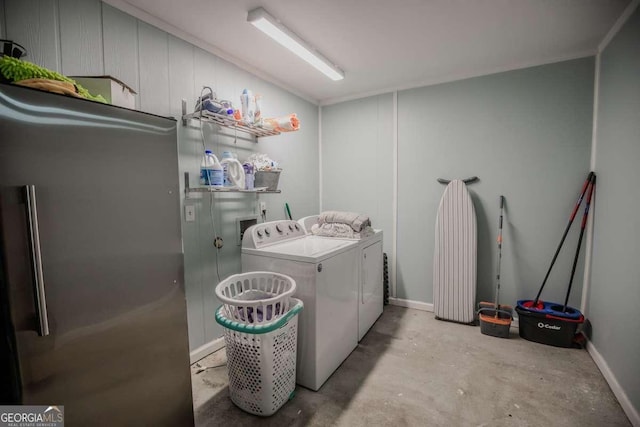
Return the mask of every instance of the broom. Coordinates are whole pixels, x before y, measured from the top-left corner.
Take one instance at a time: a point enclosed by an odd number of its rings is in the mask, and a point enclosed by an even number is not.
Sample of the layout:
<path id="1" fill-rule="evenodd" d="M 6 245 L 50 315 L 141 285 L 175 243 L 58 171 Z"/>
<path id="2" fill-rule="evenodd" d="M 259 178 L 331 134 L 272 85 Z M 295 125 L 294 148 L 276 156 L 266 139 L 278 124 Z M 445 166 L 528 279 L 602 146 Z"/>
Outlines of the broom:
<path id="1" fill-rule="evenodd" d="M 495 302 L 480 302 L 478 312 L 481 325 L 481 332 L 487 335 L 508 338 L 512 317 L 513 307 L 499 304 L 500 282 L 501 260 L 502 237 L 504 201 L 504 196 L 500 195 L 500 212 L 497 243 L 498 243 L 498 257 L 497 264 L 496 285 Z"/>

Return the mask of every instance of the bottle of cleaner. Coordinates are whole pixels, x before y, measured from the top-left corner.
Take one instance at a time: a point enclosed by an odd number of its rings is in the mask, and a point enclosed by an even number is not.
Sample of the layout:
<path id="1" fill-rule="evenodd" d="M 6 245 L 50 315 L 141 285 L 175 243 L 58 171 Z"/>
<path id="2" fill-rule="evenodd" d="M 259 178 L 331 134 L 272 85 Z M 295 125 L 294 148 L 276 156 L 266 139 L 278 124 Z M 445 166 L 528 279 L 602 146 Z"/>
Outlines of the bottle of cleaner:
<path id="1" fill-rule="evenodd" d="M 220 162 L 227 174 L 227 181 L 225 182 L 225 186 L 233 187 L 240 189 L 245 189 L 246 184 L 245 179 L 245 172 L 241 163 L 237 159 L 233 157 L 229 158 L 223 158 Z"/>
<path id="2" fill-rule="evenodd" d="M 200 183 L 201 185 L 214 186 L 223 186 L 224 182 L 223 168 L 215 155 L 210 150 L 206 150 L 202 160 L 201 166 Z"/>
<path id="3" fill-rule="evenodd" d="M 248 162 L 246 162 L 242 164 L 245 174 L 245 189 L 250 190 L 254 189 L 254 171 L 253 164 Z"/>
<path id="4" fill-rule="evenodd" d="M 232 153 L 228 151 L 224 151 L 222 154 L 221 162 L 223 170 L 223 184 L 225 187 L 229 187 L 233 186 L 233 184 L 229 178 L 228 169 L 228 161 L 224 161 L 226 160 L 233 159 L 234 157 Z"/>
<path id="5" fill-rule="evenodd" d="M 256 103 L 255 98 L 252 91 L 248 89 L 244 89 L 240 97 L 241 98 L 242 114 L 242 120 L 245 124 L 249 125 L 253 125 L 255 118 Z"/>

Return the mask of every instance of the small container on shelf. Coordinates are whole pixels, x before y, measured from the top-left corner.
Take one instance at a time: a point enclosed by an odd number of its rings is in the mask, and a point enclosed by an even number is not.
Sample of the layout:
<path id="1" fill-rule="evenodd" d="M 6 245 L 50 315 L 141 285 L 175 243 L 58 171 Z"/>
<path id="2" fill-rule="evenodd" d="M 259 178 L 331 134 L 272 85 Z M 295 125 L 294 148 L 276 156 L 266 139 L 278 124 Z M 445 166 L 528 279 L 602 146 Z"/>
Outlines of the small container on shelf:
<path id="1" fill-rule="evenodd" d="M 255 172 L 255 178 L 254 185 L 256 188 L 265 187 L 267 191 L 276 191 L 278 188 L 278 184 L 281 170 L 273 170 L 269 171 L 263 170 Z"/>

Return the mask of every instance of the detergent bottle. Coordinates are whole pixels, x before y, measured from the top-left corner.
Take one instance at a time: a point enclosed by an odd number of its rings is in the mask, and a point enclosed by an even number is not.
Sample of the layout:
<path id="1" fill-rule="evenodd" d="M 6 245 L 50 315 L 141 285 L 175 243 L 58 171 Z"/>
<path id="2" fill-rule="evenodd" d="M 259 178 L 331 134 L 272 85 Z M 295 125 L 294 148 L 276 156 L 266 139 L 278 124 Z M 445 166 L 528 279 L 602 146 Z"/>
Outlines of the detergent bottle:
<path id="1" fill-rule="evenodd" d="M 228 176 L 228 163 L 227 159 L 232 159 L 233 157 L 232 153 L 228 151 L 224 151 L 221 158 L 221 162 L 223 169 L 223 184 L 225 187 L 229 187 L 233 185 L 232 184 Z"/>
<path id="2" fill-rule="evenodd" d="M 201 163 L 200 183 L 201 185 L 216 186 L 223 186 L 223 168 L 215 155 L 210 150 L 206 150 Z"/>
<path id="3" fill-rule="evenodd" d="M 245 124 L 249 125 L 253 125 L 255 120 L 256 105 L 256 101 L 252 91 L 248 89 L 244 89 L 241 95 L 242 116 L 242 120 Z"/>
<path id="4" fill-rule="evenodd" d="M 223 158 L 220 163 L 222 164 L 224 171 L 224 187 L 235 187 L 239 189 L 245 189 L 246 184 L 245 179 L 245 172 L 241 163 L 232 155 L 226 157 L 223 153 Z"/>

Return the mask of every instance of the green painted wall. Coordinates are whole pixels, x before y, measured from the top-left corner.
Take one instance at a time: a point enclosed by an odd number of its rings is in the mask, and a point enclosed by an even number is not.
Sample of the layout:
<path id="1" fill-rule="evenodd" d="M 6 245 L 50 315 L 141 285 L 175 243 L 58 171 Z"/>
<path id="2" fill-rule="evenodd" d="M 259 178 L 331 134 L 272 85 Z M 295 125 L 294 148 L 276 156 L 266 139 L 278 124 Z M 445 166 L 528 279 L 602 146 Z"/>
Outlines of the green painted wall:
<path id="1" fill-rule="evenodd" d="M 385 94 L 328 106 L 322 108 L 322 163 L 323 167 L 322 184 L 322 202 L 323 210 L 338 210 L 358 212 L 369 215 L 374 228 L 383 230 L 384 250 L 391 258 L 393 209 L 392 204 L 393 178 L 393 94 Z"/>
<path id="2" fill-rule="evenodd" d="M 444 187 L 435 180 L 440 177 L 449 179 L 478 176 L 480 181 L 469 186 L 476 210 L 478 230 L 478 300 L 492 300 L 495 283 L 497 220 L 499 212 L 499 194 L 506 197 L 502 270 L 502 302 L 513 303 L 519 298 L 534 298 L 589 168 L 593 103 L 594 58 L 584 58 L 405 91 L 398 93 L 398 297 L 432 303 L 432 266 L 436 212 Z M 563 301 L 576 245 L 578 227 L 573 227 L 543 295 L 548 301 Z M 570 303 L 575 306 L 581 301 L 582 261 L 577 270 Z"/>
<path id="3" fill-rule="evenodd" d="M 498 200 L 500 193 L 506 196 L 502 275 L 502 302 L 514 303 L 517 298 L 533 298 L 542 280 L 589 168 L 593 106 L 594 57 L 570 61 L 398 92 L 397 132 L 398 142 L 397 298 L 432 303 L 432 271 L 435 217 L 444 188 L 436 179 L 478 176 L 481 181 L 470 186 L 478 221 L 478 300 L 492 300 L 494 294 Z M 379 218 L 379 224 L 385 231 L 385 251 L 390 252 L 392 240 L 393 165 L 393 106 L 391 93 L 322 107 L 322 142 L 323 208 L 359 210 Z M 569 235 L 543 295 L 548 300 L 563 301 L 577 242 L 579 223 Z M 569 304 L 579 307 L 582 288 L 583 260 L 581 255 Z"/>
<path id="4" fill-rule="evenodd" d="M 595 206 L 592 268 L 587 315 L 590 321 L 590 340 L 606 362 L 635 409 L 636 413 L 640 412 L 640 342 L 637 338 L 640 325 L 640 313 L 638 309 L 640 298 L 640 203 L 638 187 L 640 172 L 638 165 L 640 158 L 640 10 L 638 8 L 601 54 L 600 66 L 597 129 L 597 140 L 595 152 L 596 171 L 598 176 Z"/>

